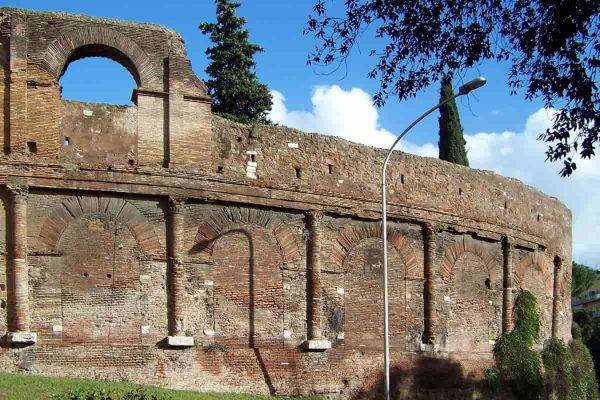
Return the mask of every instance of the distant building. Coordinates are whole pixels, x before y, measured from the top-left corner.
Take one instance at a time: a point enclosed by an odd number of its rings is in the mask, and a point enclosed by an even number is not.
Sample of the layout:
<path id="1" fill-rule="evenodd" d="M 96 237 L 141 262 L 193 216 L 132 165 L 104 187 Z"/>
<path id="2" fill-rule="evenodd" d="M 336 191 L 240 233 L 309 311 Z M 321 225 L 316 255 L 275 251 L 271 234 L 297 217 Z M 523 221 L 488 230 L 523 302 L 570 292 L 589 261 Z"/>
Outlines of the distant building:
<path id="1" fill-rule="evenodd" d="M 573 310 L 584 310 L 592 313 L 594 318 L 600 318 L 600 271 L 597 271 L 596 276 L 596 280 L 592 287 L 580 297 L 573 297 L 572 304 Z"/>

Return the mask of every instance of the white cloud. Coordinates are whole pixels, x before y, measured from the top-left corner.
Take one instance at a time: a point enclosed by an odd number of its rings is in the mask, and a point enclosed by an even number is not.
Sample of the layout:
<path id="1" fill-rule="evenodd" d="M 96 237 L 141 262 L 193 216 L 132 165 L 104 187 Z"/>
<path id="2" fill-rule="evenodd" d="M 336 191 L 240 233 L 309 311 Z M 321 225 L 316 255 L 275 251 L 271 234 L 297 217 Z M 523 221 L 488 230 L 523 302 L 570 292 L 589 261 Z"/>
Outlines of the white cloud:
<path id="1" fill-rule="evenodd" d="M 538 135 L 552 125 L 554 110 L 548 109 L 540 109 L 528 117 L 522 132 L 480 133 L 466 136 L 469 160 L 474 168 L 493 170 L 505 176 L 514 177 L 530 185 L 538 188 L 545 193 L 561 200 L 571 209 L 573 216 L 573 254 L 575 260 L 600 267 L 600 253 L 596 248 L 600 234 L 600 204 L 597 200 L 600 196 L 600 157 L 589 160 L 576 159 L 578 167 L 574 175 L 568 178 L 561 178 L 558 174 L 562 164 L 545 162 L 546 143 L 537 140 Z"/>
<path id="2" fill-rule="evenodd" d="M 284 94 L 272 90 L 273 106 L 269 115 L 270 121 L 309 132 L 316 132 L 328 135 L 338 136 L 351 141 L 381 148 L 391 146 L 396 137 L 393 133 L 380 126 L 378 110 L 373 106 L 371 96 L 357 87 L 347 91 L 336 85 L 316 87 L 312 95 L 312 111 L 310 112 L 286 109 Z M 418 146 L 404 141 L 400 146 L 402 150 L 421 155 L 437 157 L 437 146 L 426 145 Z"/>
<path id="3" fill-rule="evenodd" d="M 522 132 L 482 132 L 466 135 L 469 160 L 473 168 L 492 170 L 503 175 L 517 178 L 564 202 L 573 212 L 574 259 L 600 268 L 600 252 L 596 248 L 600 234 L 600 184 L 600 157 L 590 160 L 577 160 L 577 170 L 571 178 L 561 178 L 558 174 L 561 165 L 545 162 L 546 144 L 537 140 L 537 136 L 551 125 L 554 109 L 541 109 L 528 117 Z M 273 122 L 311 132 L 318 132 L 377 147 L 387 147 L 393 142 L 395 135 L 381 126 L 377 109 L 373 106 L 370 95 L 357 87 L 346 91 L 338 86 L 319 86 L 312 92 L 312 111 L 287 110 L 285 98 L 281 93 L 273 91 L 273 109 L 269 116 Z M 418 145 L 408 142 L 401 142 L 401 149 L 414 154 L 433 157 L 438 155 L 437 142 Z"/>

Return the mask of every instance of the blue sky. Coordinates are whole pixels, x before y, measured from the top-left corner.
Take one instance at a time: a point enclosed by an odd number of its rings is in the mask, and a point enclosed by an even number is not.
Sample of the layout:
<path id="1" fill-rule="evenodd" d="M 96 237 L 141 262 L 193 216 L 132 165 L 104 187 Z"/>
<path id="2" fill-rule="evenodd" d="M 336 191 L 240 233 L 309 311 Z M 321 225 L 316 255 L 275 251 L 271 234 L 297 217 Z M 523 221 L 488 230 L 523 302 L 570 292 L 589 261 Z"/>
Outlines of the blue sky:
<path id="1" fill-rule="evenodd" d="M 257 57 L 257 71 L 260 78 L 274 92 L 276 100 L 271 118 L 277 122 L 309 131 L 314 130 L 373 145 L 385 145 L 420 113 L 438 101 L 438 87 L 432 87 L 418 94 L 416 98 L 400 103 L 391 98 L 381 110 L 373 108 L 368 97 L 377 90 L 377 82 L 366 77 L 374 60 L 367 55 L 377 44 L 372 37 L 365 36 L 349 60 L 348 68 L 332 73 L 326 69 L 315 69 L 306 65 L 307 56 L 314 44 L 313 38 L 301 35 L 314 0 L 243 0 L 239 13 L 247 19 L 251 40 L 263 46 L 266 51 Z M 487 61 L 468 74 L 466 80 L 482 74 L 489 83 L 472 95 L 459 101 L 462 123 L 467 137 L 469 156 L 472 166 L 515 177 L 562 200 L 574 211 L 574 259 L 594 265 L 600 265 L 600 252 L 596 252 L 596 238 L 600 237 L 600 206 L 587 200 L 600 196 L 600 162 L 580 163 L 577 177 L 562 179 L 557 176 L 558 167 L 544 162 L 545 145 L 534 139 L 551 122 L 552 110 L 543 110 L 541 101 L 526 101 L 522 94 L 510 97 L 507 83 L 507 65 Z M 211 42 L 197 29 L 200 22 L 215 20 L 213 0 L 128 1 L 34 0 L 7 0 L 4 5 L 41 10 L 61 11 L 166 25 L 182 34 L 195 72 L 204 80 L 207 63 L 204 52 Z M 127 71 L 110 60 L 84 59 L 71 64 L 61 81 L 64 98 L 113 103 L 128 103 L 134 83 Z M 421 155 L 437 156 L 437 117 L 435 113 L 414 129 L 402 149 Z M 340 11 L 343 0 L 333 2 Z"/>

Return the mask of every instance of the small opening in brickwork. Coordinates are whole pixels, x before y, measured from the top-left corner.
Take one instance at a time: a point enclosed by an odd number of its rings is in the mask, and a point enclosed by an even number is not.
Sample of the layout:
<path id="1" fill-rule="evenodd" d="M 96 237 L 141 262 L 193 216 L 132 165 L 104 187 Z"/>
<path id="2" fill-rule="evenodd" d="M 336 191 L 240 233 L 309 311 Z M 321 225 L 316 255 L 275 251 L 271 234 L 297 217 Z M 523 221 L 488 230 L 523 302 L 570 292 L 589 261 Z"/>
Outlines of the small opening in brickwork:
<path id="1" fill-rule="evenodd" d="M 401 184 L 404 184 L 405 182 L 405 178 L 404 174 L 401 174 L 400 179 L 401 177 L 400 181 L 401 179 Z"/>
<path id="2" fill-rule="evenodd" d="M 222 174 L 223 172 L 223 166 L 218 166 L 217 169 L 217 173 Z"/>
<path id="3" fill-rule="evenodd" d="M 333 174 L 333 166 L 332 164 L 328 164 L 328 172 L 329 174 Z"/>
<path id="4" fill-rule="evenodd" d="M 106 275 L 108 279 L 111 279 L 112 277 L 112 273 L 111 275 L 110 273 Z"/>
<path id="5" fill-rule="evenodd" d="M 537 220 L 538 222 L 541 221 L 541 214 L 538 214 L 537 216 Z"/>
<path id="6" fill-rule="evenodd" d="M 64 141 L 64 146 L 68 147 L 69 145 L 70 147 L 70 138 L 67 136 L 65 136 Z"/>
<path id="7" fill-rule="evenodd" d="M 508 203 L 505 199 L 504 205 L 504 209 L 507 209 L 508 207 Z"/>
<path id="8" fill-rule="evenodd" d="M 0 284 L 0 291 L 5 291 L 6 286 L 4 285 L 6 284 Z"/>
<path id="9" fill-rule="evenodd" d="M 485 285 L 487 289 L 491 289 L 491 282 L 489 278 L 486 278 L 485 281 Z"/>
<path id="10" fill-rule="evenodd" d="M 4 309 L 5 307 L 6 309 L 6 302 L 5 300 L 1 300 L 0 303 L 0 308 Z"/>
<path id="11" fill-rule="evenodd" d="M 295 167 L 295 174 L 296 178 L 301 179 L 301 169 L 299 167 Z"/>
<path id="12" fill-rule="evenodd" d="M 242 141 L 242 137 L 240 136 L 239 135 L 236 139 L 237 142 L 241 142 Z"/>
<path id="13" fill-rule="evenodd" d="M 37 152 L 37 143 L 34 141 L 28 141 L 27 144 L 28 152 L 31 154 L 36 154 Z"/>
<path id="14" fill-rule="evenodd" d="M 88 277 L 89 276 L 87 272 L 84 272 L 83 275 L 84 277 Z"/>
<path id="15" fill-rule="evenodd" d="M 462 195 L 462 188 L 459 187 L 459 195 Z"/>
<path id="16" fill-rule="evenodd" d="M 251 153 L 250 158 L 252 162 L 256 162 L 256 157 L 253 153 L 252 155 Z"/>
<path id="17" fill-rule="evenodd" d="M 131 158 L 130 159 L 129 157 L 128 162 L 130 166 L 134 166 L 135 162 L 135 160 Z"/>
<path id="18" fill-rule="evenodd" d="M 187 281 L 191 283 L 192 282 L 192 278 L 188 278 Z"/>

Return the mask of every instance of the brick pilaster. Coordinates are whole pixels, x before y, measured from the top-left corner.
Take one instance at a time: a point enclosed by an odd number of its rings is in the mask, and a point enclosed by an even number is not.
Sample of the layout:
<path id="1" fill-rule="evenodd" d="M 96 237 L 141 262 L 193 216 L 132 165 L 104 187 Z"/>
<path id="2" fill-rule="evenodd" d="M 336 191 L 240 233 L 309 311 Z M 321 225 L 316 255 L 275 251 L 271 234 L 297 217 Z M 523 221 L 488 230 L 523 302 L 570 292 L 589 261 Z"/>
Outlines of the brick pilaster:
<path id="1" fill-rule="evenodd" d="M 9 332 L 28 332 L 30 328 L 30 322 L 29 301 L 28 294 L 29 290 L 27 254 L 28 250 L 27 239 L 27 203 L 28 191 L 26 187 L 14 187 L 7 187 L 10 200 L 9 219 L 9 259 L 7 265 L 8 327 Z"/>
<path id="2" fill-rule="evenodd" d="M 513 251 L 513 246 L 508 237 L 503 237 L 502 240 L 503 266 L 503 294 L 502 317 L 502 333 L 508 333 L 512 327 L 512 310 L 514 285 L 513 280 L 514 270 L 512 253 Z"/>
<path id="3" fill-rule="evenodd" d="M 554 269 L 553 292 L 552 322 L 552 338 L 558 338 L 558 333 L 560 298 L 560 278 L 562 275 L 562 259 L 557 256 L 554 259 Z"/>
<path id="4" fill-rule="evenodd" d="M 436 240 L 437 234 L 434 227 L 430 224 L 423 225 L 424 249 L 424 275 L 425 279 L 424 284 L 424 331 L 422 341 L 426 344 L 433 344 L 435 340 L 436 319 L 435 282 L 435 277 L 434 268 L 436 249 Z"/>
<path id="5" fill-rule="evenodd" d="M 323 214 L 315 211 L 311 211 L 307 213 L 307 218 L 309 234 L 308 261 L 308 265 L 309 304 L 308 339 L 311 340 L 322 338 L 323 304 L 322 299 L 321 270 L 321 246 L 322 238 L 321 225 Z"/>
<path id="6" fill-rule="evenodd" d="M 169 234 L 168 247 L 168 268 L 167 272 L 168 290 L 169 332 L 169 336 L 184 336 L 184 330 L 183 303 L 184 286 L 183 249 L 184 227 L 184 208 L 185 200 L 172 198 L 169 198 L 169 223 L 168 230 Z"/>
<path id="7" fill-rule="evenodd" d="M 12 15 L 10 43 L 9 48 L 9 83 L 8 87 L 9 95 L 9 134 L 7 150 L 10 152 L 20 152 L 24 151 L 27 138 L 27 131 L 26 127 L 27 119 L 27 42 L 26 26 L 25 22 L 21 16 Z"/>

